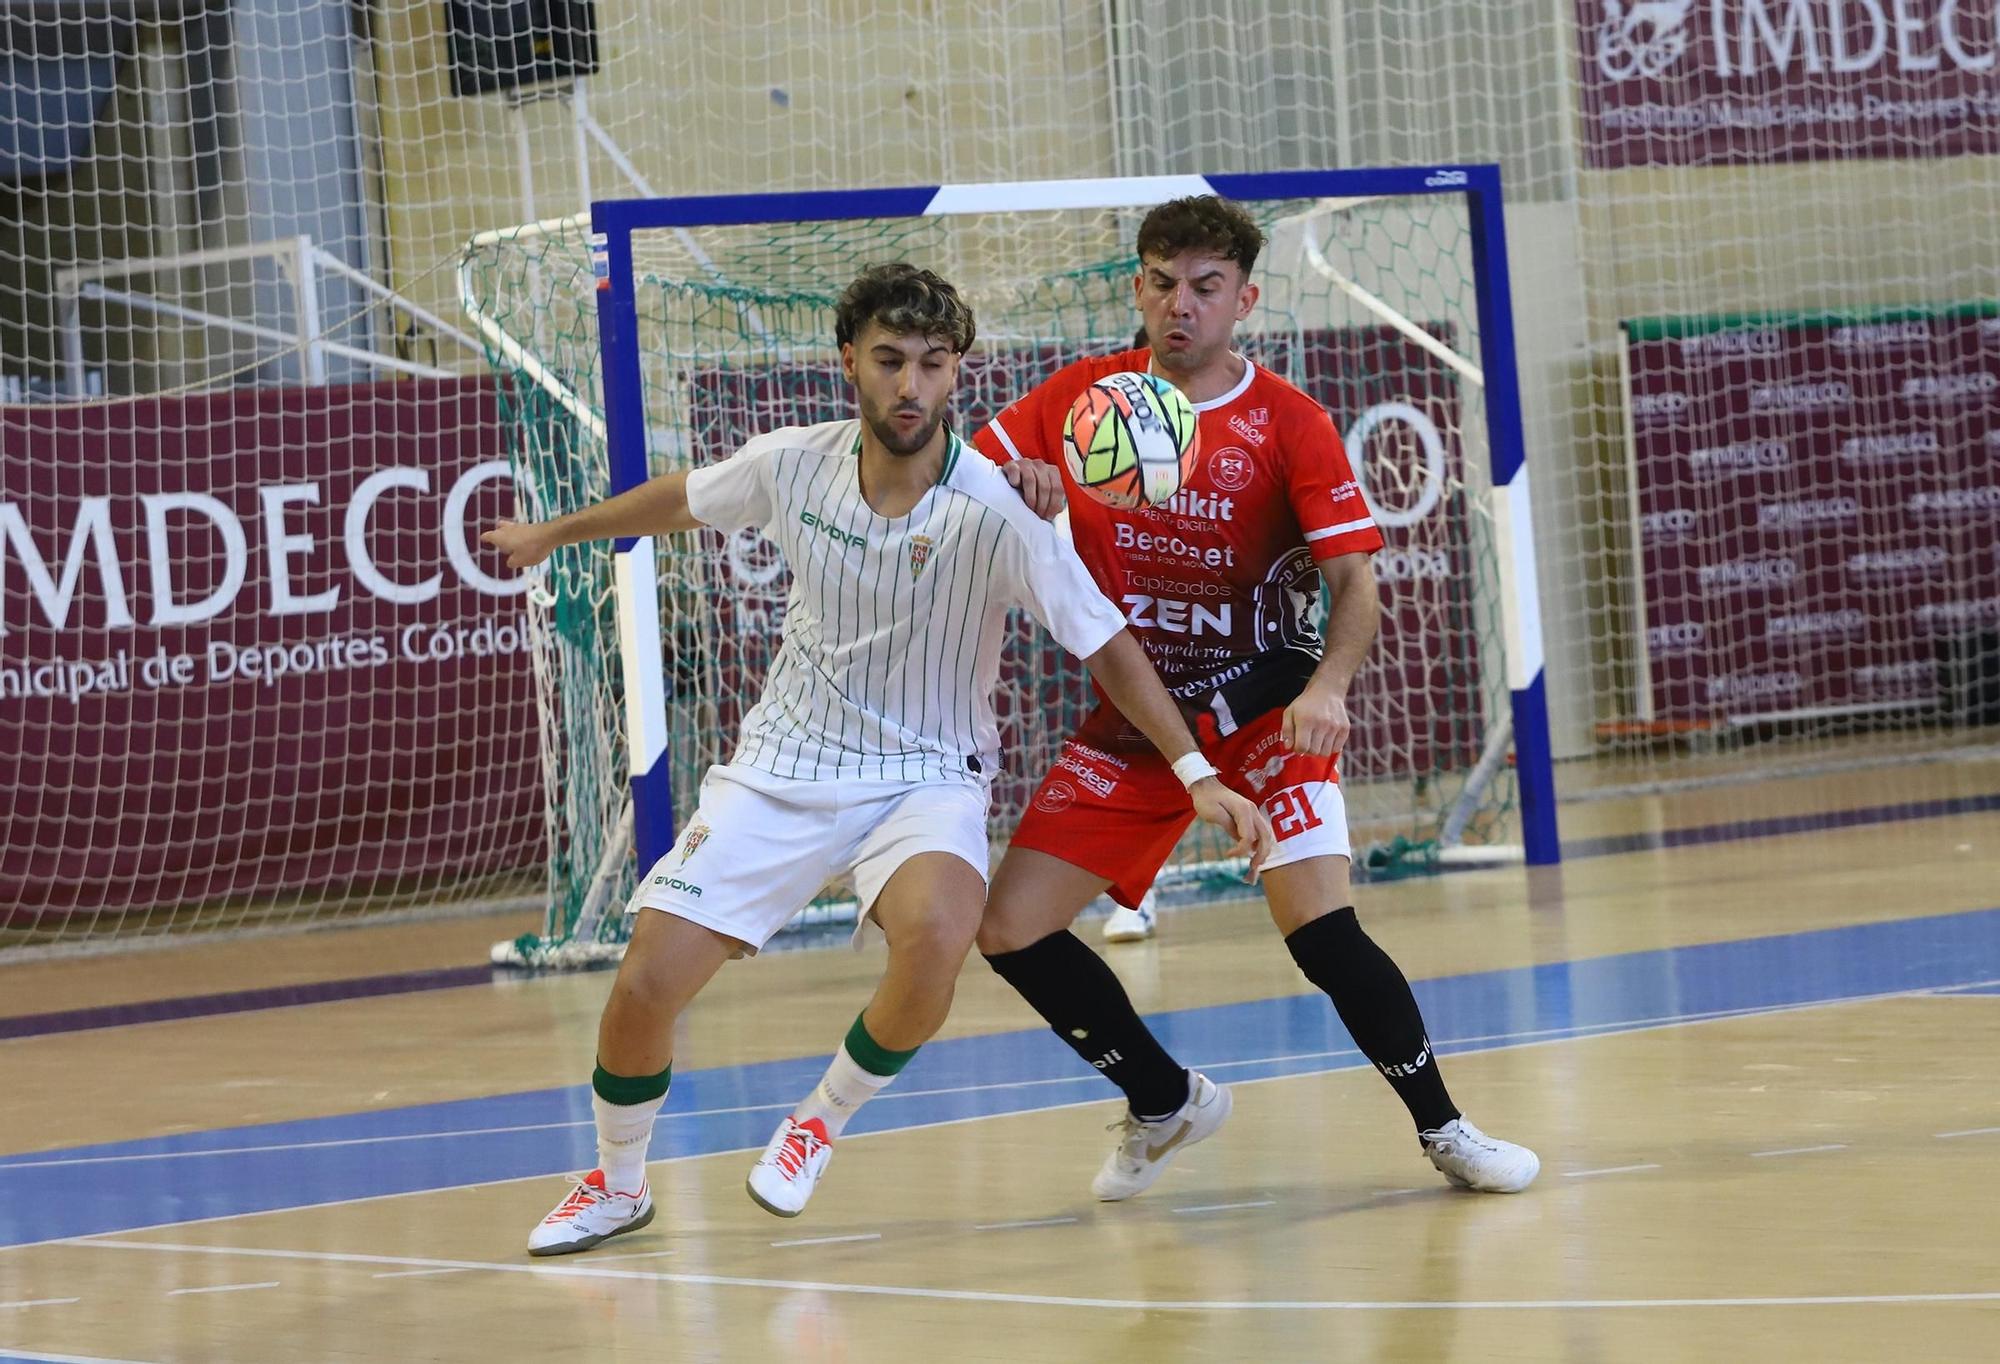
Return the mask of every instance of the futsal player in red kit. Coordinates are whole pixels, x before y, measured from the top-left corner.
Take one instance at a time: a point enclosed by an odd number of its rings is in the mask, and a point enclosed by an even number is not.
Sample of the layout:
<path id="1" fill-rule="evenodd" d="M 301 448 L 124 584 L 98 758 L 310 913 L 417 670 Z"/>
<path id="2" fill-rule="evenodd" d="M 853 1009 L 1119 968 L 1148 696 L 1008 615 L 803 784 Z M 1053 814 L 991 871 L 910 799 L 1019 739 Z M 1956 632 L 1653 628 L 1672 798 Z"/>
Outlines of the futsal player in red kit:
<path id="1" fill-rule="evenodd" d="M 1233 333 L 1259 296 L 1251 277 L 1264 234 L 1240 206 L 1208 195 L 1169 202 L 1150 211 L 1138 232 L 1136 294 L 1147 346 L 1071 363 L 1004 410 L 974 440 L 995 462 L 1038 461 L 1063 470 L 1063 424 L 1073 400 L 1098 377 L 1145 369 L 1179 386 L 1197 410 L 1201 451 L 1180 493 L 1166 506 L 1117 511 L 1083 494 L 1063 471 L 1075 547 L 1100 589 L 1119 607 L 1225 782 L 1263 807 L 1279 840 L 1262 878 L 1271 914 L 1302 974 L 1328 996 L 1354 1040 L 1407 1106 L 1429 1160 L 1452 1184 L 1493 1193 L 1523 1190 L 1540 1170 L 1533 1151 L 1485 1135 L 1463 1117 L 1446 1090 L 1418 1005 L 1401 970 L 1358 924 L 1349 889 L 1350 844 L 1336 762 L 1350 732 L 1347 689 L 1376 632 L 1380 604 L 1369 556 L 1384 545 L 1329 416 L 1309 395 L 1233 350 Z M 1151 1186 L 1177 1152 L 1215 1132 L 1230 1111 L 1228 1088 L 1178 1064 L 1151 1035 L 1108 965 L 1069 930 L 1078 913 L 1101 892 L 1136 907 L 1191 820 L 1184 791 L 1168 764 L 1102 696 L 1039 786 L 993 879 L 978 944 L 984 956 L 1074 1051 L 1124 1091 L 1128 1106 L 1120 1137 L 1092 1185 L 1098 1199 L 1123 1200 Z M 1324 638 L 1310 622 L 1323 583 L 1332 602 Z"/>

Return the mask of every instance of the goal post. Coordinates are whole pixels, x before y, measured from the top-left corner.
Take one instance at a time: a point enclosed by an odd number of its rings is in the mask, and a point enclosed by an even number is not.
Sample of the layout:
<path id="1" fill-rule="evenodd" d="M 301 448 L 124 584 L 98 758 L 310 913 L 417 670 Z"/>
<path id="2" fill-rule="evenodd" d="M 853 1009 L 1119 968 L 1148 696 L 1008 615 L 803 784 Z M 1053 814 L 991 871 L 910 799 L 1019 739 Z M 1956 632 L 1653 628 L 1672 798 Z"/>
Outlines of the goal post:
<path id="1" fill-rule="evenodd" d="M 982 336 L 962 376 L 954 417 L 968 432 L 1071 358 L 1130 344 L 1132 235 L 1144 209 L 1179 195 L 1221 194 L 1259 217 L 1271 243 L 1255 274 L 1264 292 L 1238 343 L 1258 363 L 1311 392 L 1344 433 L 1357 474 L 1390 542 L 1382 557 L 1384 632 L 1355 684 L 1355 743 L 1343 764 L 1358 861 L 1391 872 L 1431 868 L 1462 850 L 1547 864 L 1560 859 L 1499 170 L 1489 165 L 927 186 L 608 201 L 594 203 L 588 219 L 486 234 L 469 250 L 462 278 L 468 309 L 526 417 L 517 435 L 522 492 L 538 515 L 559 512 L 637 486 L 655 474 L 725 459 L 743 439 L 771 426 L 825 421 L 851 411 L 839 380 L 831 308 L 851 276 L 867 264 L 905 258 L 943 272 L 969 294 Z M 552 649 L 617 651 L 593 683 L 571 686 L 579 669 L 554 662 L 542 671 L 565 678 L 543 711 L 566 801 L 594 782 L 607 786 L 564 859 L 569 875 L 602 875 L 629 811 L 630 849 L 622 876 L 670 851 L 703 766 L 726 759 L 731 731 L 760 686 L 782 614 L 783 566 L 771 548 L 705 532 L 673 544 L 621 539 L 583 568 L 577 580 L 535 595 L 552 613 Z M 1089 700 L 1080 666 L 1059 657 L 1038 630 L 1019 624 L 1003 665 L 1002 736 L 1011 770 L 995 790 L 995 834 L 1000 837 Z M 605 775 L 583 773 L 569 760 L 578 718 L 616 731 L 625 758 L 615 808 Z M 1193 833 L 1175 863 L 1179 875 L 1215 860 Z M 550 937 L 602 933 L 601 923 L 551 925 Z M 602 908 L 616 896 L 568 891 L 559 900 Z"/>

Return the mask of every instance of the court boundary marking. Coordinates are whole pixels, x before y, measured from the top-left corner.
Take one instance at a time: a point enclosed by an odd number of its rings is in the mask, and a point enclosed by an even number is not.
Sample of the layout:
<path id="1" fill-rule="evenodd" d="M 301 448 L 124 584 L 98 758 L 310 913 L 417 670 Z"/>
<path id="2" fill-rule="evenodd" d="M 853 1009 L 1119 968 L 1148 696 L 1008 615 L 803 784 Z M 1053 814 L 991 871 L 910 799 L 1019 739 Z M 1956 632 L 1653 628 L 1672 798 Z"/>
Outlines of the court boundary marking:
<path id="1" fill-rule="evenodd" d="M 1770 1005 L 1754 1005 L 1603 1023 L 1469 1035 L 1432 1042 L 1438 1056 L 1466 1056 L 1704 1023 L 1887 1000 L 1938 997 L 1966 986 L 1924 986 Z M 0 1157 L 0 1171 L 311 1150 L 593 1127 L 594 1118 L 558 1121 L 244 1146 L 43 1159 L 33 1155 Z M 1356 1058 L 1355 1064 L 1305 1068 L 1276 1075 L 1227 1080 L 1232 1086 L 1366 1069 L 1361 1051 L 1353 1047 L 1326 1051 L 1285 1053 L 1272 1056 L 1189 1063 L 1205 1073 L 1277 1064 Z M 876 1096 L 872 1103 L 1087 1083 L 1100 1077 L 1093 1072 L 1073 1075 L 907 1090 L 889 1089 Z M 1093 1099 L 853 1133 L 848 1140 L 963 1122 L 1066 1109 L 1111 1101 L 1112 1095 Z M 668 1115 L 678 1120 L 791 1109 L 797 1101 L 680 1110 Z M 514 1182 L 511 1178 L 367 1197 L 391 1197 Z M 758 1149 L 762 1146 L 658 1157 L 647 1164 Z M 366 1199 L 296 1205 L 301 1208 L 334 1206 Z M 22 1244 L 51 1244 L 71 1237 Z M 164 1227 L 190 1224 L 172 1222 L 153 1225 Z"/>
<path id="2" fill-rule="evenodd" d="M 1592 1031 L 1560 1036 L 1536 1036 L 1550 1030 L 1534 1030 L 1522 1040 L 1460 1052 L 1438 1047 L 1439 1056 L 1508 1052 L 1746 1018 L 1759 1018 L 1816 1009 L 1933 996 L 1937 987 L 1919 987 L 1907 990 L 1865 994 L 1771 1006 L 1718 1011 L 1603 1027 Z M 386 1200 L 467 1191 L 552 1179 L 559 1174 L 547 1172 L 424 1189 L 406 1190 L 148 1224 L 111 1231 L 0 1246 L 0 1254 L 54 1245 L 84 1246 L 99 1243 L 104 1238 L 350 1206 Z M 966 1115 L 849 1134 L 842 1140 L 853 1141 L 1015 1117 L 1102 1106 L 1113 1100 L 1101 1097 L 999 1113 Z M 649 1166 L 742 1155 L 764 1150 L 764 1143 L 717 1150 L 671 1154 L 647 1161 Z M 1296 1071 L 1229 1081 L 1232 1087 L 1310 1078 L 1363 1069 L 1357 1066 Z M 1970 1129 L 1952 1135 L 1974 1135 L 1997 1129 Z"/>
<path id="3" fill-rule="evenodd" d="M 1338 1300 L 1126 1299 L 782 1279 L 498 1261 L 449 1260 L 339 1252 L 325 1252 L 84 1238 L 67 1244 L 158 1253 L 197 1254 L 306 1262 L 486 1271 L 542 1277 L 628 1280 L 706 1287 L 733 1287 L 1018 1306 L 1072 1307 L 1129 1311 L 1264 1311 L 1268 1312 L 1601 1310 L 1901 1305 L 2000 1302 L 2000 1290 L 1896 1294 L 1806 1295 L 1639 1299 Z"/>

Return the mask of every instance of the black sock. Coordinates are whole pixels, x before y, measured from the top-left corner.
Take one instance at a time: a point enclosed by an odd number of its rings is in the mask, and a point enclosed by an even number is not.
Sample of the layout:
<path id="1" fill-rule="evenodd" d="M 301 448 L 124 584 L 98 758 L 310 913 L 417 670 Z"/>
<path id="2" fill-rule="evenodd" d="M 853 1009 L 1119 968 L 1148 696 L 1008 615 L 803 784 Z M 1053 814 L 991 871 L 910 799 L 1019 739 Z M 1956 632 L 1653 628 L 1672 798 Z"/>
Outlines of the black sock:
<path id="1" fill-rule="evenodd" d="M 1133 1113 L 1145 1119 L 1172 1114 L 1186 1102 L 1189 1090 L 1188 1073 L 1160 1045 L 1138 1016 L 1117 976 L 1098 954 L 1065 929 L 1020 950 L 985 957 L 988 963 L 1034 1008 L 1065 1043 L 1124 1091 Z"/>
<path id="2" fill-rule="evenodd" d="M 1420 1132 L 1434 1130 L 1461 1116 L 1447 1093 L 1429 1044 L 1419 1006 L 1400 968 L 1360 927 L 1354 908 L 1345 906 L 1294 931 L 1285 942 L 1305 977 L 1330 997 L 1341 1019 L 1365 1056 L 1377 1067 L 1407 1107 Z"/>

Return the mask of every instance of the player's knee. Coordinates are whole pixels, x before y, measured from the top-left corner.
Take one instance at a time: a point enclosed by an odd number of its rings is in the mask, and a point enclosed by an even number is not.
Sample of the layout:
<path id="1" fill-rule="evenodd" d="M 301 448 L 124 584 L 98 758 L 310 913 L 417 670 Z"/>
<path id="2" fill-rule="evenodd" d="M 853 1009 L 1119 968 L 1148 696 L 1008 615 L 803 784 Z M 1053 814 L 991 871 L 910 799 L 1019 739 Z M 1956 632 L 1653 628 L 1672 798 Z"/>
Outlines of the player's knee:
<path id="1" fill-rule="evenodd" d="M 913 965 L 932 971 L 955 973 L 972 947 L 979 922 L 977 906 L 969 910 L 940 907 L 910 923 L 900 925 L 887 933 L 890 952 Z"/>
<path id="2" fill-rule="evenodd" d="M 985 913 L 978 926 L 976 937 L 977 946 L 982 955 L 989 957 L 1023 949 L 1047 934 L 1032 916 L 1020 912 L 1010 903 L 995 897 L 989 899 Z"/>

